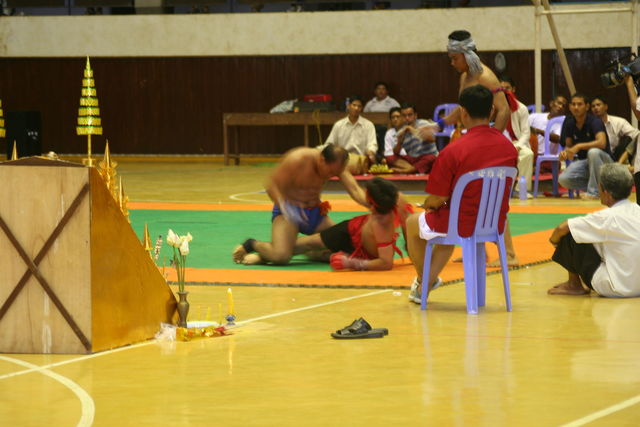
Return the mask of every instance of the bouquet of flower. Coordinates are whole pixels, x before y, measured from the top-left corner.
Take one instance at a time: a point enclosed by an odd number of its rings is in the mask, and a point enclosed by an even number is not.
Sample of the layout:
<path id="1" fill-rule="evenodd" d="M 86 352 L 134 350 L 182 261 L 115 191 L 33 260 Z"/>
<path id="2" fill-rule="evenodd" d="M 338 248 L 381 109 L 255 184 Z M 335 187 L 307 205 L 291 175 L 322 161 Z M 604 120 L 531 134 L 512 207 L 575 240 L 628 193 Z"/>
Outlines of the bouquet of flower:
<path id="1" fill-rule="evenodd" d="M 178 288 L 179 292 L 184 292 L 185 278 L 186 257 L 189 253 L 189 244 L 193 239 L 190 233 L 187 233 L 187 235 L 179 236 L 170 229 L 169 228 L 166 241 L 173 249 L 173 258 L 172 262 L 176 269 L 178 284 Z"/>

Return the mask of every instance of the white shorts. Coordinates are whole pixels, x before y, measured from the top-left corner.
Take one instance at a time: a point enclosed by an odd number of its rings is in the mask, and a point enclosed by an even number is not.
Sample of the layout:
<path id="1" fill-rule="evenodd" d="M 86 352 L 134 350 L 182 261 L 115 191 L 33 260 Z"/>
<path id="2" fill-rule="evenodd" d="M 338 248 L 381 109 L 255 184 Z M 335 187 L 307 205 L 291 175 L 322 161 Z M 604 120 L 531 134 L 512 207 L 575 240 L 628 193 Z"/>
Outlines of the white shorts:
<path id="1" fill-rule="evenodd" d="M 446 236 L 446 233 L 441 233 L 433 231 L 429 226 L 426 221 L 426 214 L 424 213 L 419 216 L 419 233 L 421 238 L 425 240 L 429 240 L 437 237 L 441 237 Z"/>

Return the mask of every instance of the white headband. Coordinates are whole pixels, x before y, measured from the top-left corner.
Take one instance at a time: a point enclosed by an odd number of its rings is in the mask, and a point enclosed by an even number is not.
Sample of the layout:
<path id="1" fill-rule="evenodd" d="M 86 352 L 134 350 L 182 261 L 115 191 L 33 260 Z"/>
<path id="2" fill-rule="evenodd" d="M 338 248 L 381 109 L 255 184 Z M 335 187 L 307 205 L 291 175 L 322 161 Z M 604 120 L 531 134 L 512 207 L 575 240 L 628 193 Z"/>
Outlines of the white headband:
<path id="1" fill-rule="evenodd" d="M 472 38 L 468 38 L 468 39 L 461 41 L 450 39 L 448 41 L 448 52 L 455 53 L 463 53 L 471 74 L 480 74 L 483 70 L 480 60 L 478 56 L 474 50 L 476 48 L 475 43 Z"/>

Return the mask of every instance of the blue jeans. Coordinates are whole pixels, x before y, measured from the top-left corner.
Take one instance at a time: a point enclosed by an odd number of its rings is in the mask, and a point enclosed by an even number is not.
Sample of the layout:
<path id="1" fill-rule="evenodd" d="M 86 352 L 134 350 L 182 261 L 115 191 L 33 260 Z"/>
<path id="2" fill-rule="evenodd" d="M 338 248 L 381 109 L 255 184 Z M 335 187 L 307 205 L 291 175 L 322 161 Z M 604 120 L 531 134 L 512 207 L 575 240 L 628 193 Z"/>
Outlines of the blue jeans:
<path id="1" fill-rule="evenodd" d="M 587 159 L 576 160 L 571 162 L 559 177 L 559 184 L 568 189 L 586 190 L 589 195 L 598 196 L 599 173 L 600 167 L 605 163 L 609 163 L 613 161 L 609 154 L 598 148 L 592 148 L 588 150 Z"/>

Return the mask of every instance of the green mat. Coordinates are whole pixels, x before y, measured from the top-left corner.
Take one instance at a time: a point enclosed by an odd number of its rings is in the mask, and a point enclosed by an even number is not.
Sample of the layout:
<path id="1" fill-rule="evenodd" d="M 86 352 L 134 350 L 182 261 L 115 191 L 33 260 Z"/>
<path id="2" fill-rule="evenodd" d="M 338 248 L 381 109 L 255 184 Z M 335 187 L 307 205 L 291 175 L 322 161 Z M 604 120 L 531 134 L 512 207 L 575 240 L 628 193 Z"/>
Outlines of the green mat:
<path id="1" fill-rule="evenodd" d="M 169 227 L 180 236 L 190 232 L 194 238 L 190 245 L 190 254 L 187 260 L 187 266 L 197 268 L 242 269 L 281 269 L 292 270 L 291 266 L 278 267 L 274 266 L 246 266 L 233 263 L 231 253 L 234 247 L 249 237 L 259 240 L 270 240 L 271 211 L 190 211 L 168 210 L 130 210 L 131 225 L 141 240 L 145 222 L 148 225 L 153 245 L 160 234 L 164 238 L 159 258 L 156 262 L 159 265 L 168 264 L 172 256 L 172 249 L 164 242 Z M 509 213 L 512 235 L 519 235 L 553 228 L 567 218 L 575 217 L 575 214 L 533 214 Z M 310 261 L 305 256 L 295 256 L 291 263 L 296 270 L 305 270 L 326 271 L 328 267 L 324 264 Z M 359 212 L 331 212 L 330 216 L 336 223 L 357 216 Z M 404 240 L 401 235 L 397 243 L 400 248 L 404 248 Z"/>

